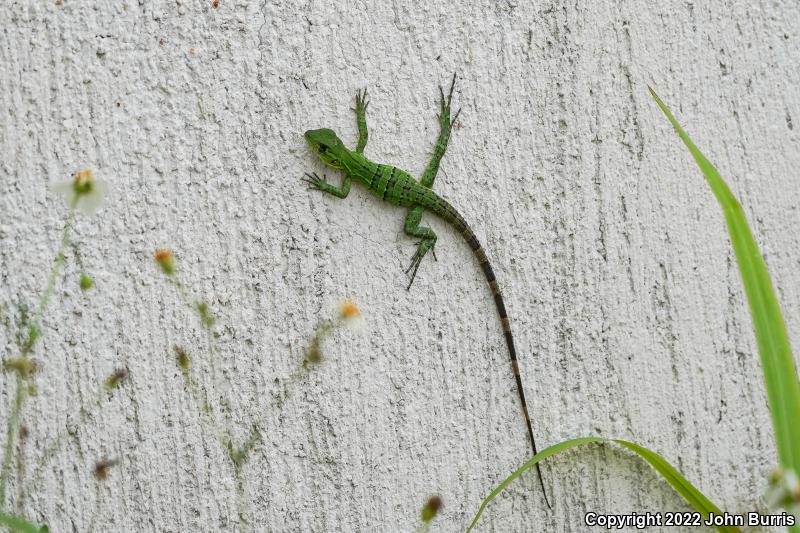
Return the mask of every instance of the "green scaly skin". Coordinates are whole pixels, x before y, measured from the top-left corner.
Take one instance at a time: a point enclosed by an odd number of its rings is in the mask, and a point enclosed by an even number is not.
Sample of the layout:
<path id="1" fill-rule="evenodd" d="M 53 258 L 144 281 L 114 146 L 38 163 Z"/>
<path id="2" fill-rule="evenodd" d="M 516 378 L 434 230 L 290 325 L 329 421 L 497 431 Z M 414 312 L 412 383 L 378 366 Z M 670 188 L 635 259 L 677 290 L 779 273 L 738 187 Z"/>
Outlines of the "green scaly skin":
<path id="1" fill-rule="evenodd" d="M 450 120 L 451 102 L 456 76 L 454 75 L 447 98 L 440 87 L 441 102 L 439 115 L 440 131 L 431 160 L 419 181 L 406 172 L 393 166 L 372 162 L 363 155 L 367 142 L 366 110 L 368 106 L 365 90 L 356 95 L 356 113 L 359 138 L 355 151 L 348 150 L 332 129 L 319 129 L 306 131 L 304 136 L 311 148 L 326 165 L 344 172 L 341 186 L 332 185 L 315 173 L 307 173 L 304 179 L 310 187 L 333 195 L 339 198 L 346 198 L 353 180 L 359 181 L 380 198 L 390 204 L 409 208 L 403 229 L 407 234 L 420 239 L 417 249 L 406 272 L 410 274 L 409 290 L 420 264 L 427 252 L 433 250 L 437 237 L 431 228 L 420 225 L 422 214 L 426 211 L 433 213 L 451 224 L 466 240 L 480 264 L 493 294 L 505 337 L 534 455 L 537 451 L 518 366 L 516 350 L 503 298 L 490 263 L 474 232 L 456 209 L 431 189 L 447 146 L 451 130 L 460 111 Z M 538 463 L 536 467 L 546 504 L 550 507 Z"/>

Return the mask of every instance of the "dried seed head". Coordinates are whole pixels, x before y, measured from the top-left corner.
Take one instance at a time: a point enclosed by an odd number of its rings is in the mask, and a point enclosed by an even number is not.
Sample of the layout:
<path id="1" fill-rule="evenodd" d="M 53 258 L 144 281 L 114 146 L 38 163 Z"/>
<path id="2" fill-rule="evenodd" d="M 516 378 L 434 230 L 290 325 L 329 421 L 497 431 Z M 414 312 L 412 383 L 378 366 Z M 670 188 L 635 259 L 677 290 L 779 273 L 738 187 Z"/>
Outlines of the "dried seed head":
<path id="1" fill-rule="evenodd" d="M 176 360 L 179 367 L 183 370 L 188 370 L 190 366 L 190 359 L 186 351 L 182 347 L 175 345 L 174 349 L 176 356 Z"/>
<path id="2" fill-rule="evenodd" d="M 434 519 L 440 510 L 443 504 L 442 499 L 437 495 L 433 495 L 435 496 L 431 496 L 423 507 L 421 513 L 422 522 L 427 523 Z"/>
<path id="3" fill-rule="evenodd" d="M 306 366 L 310 364 L 319 364 L 322 360 L 322 355 L 319 337 L 315 336 L 312 340 L 309 346 L 306 351 L 306 357 L 303 363 L 303 366 Z"/>
<path id="4" fill-rule="evenodd" d="M 121 368 L 114 371 L 105 381 L 105 385 L 107 389 L 112 390 L 116 389 L 119 385 L 129 377 L 129 371 L 125 368 Z"/>
<path id="5" fill-rule="evenodd" d="M 97 462 L 94 467 L 93 472 L 94 477 L 98 480 L 102 481 L 107 479 L 109 470 L 112 467 L 118 464 L 119 461 L 115 459 L 104 459 Z"/>
<path id="6" fill-rule="evenodd" d="M 173 275 L 175 273 L 174 254 L 172 250 L 168 249 L 157 249 L 154 254 L 154 258 L 157 263 L 165 274 L 169 276 Z"/>

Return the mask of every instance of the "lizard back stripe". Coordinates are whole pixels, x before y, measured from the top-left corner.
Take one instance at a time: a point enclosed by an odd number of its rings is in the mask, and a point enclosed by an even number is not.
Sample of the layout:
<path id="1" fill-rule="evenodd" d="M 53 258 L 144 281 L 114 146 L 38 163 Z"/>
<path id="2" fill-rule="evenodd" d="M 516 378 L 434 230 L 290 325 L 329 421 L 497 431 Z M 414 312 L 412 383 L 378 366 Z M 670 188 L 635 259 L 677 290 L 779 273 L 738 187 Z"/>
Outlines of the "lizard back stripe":
<path id="1" fill-rule="evenodd" d="M 390 184 L 390 187 L 387 199 L 388 202 L 394 205 L 407 205 L 409 194 L 409 189 L 413 179 L 405 172 L 399 169 L 395 168 L 394 179 Z"/>
<path id="2" fill-rule="evenodd" d="M 387 188 L 387 184 L 390 176 L 392 167 L 384 165 L 379 165 L 380 173 L 377 180 L 372 188 L 379 197 L 385 198 L 385 193 Z"/>
<path id="3" fill-rule="evenodd" d="M 391 169 L 390 173 L 385 185 L 385 188 L 382 194 L 382 200 L 386 200 L 386 195 L 392 191 L 396 182 L 398 172 L 396 167 L 390 167 Z"/>
<path id="4" fill-rule="evenodd" d="M 374 172 L 371 176 L 367 184 L 368 187 L 371 188 L 375 185 L 375 181 L 378 177 L 381 171 L 381 167 L 376 165 L 376 168 Z"/>

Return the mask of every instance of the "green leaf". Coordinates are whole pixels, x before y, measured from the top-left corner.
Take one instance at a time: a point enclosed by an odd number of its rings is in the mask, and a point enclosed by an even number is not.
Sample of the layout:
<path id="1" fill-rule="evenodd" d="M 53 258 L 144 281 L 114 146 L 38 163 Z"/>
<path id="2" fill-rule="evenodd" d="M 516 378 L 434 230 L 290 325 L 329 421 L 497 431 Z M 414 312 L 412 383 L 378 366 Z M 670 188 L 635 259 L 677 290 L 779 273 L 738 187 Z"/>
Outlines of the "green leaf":
<path id="1" fill-rule="evenodd" d="M 604 439 L 589 437 L 584 438 L 579 438 L 561 442 L 545 449 L 535 455 L 527 462 L 508 477 L 499 485 L 485 498 L 472 522 L 468 528 L 467 533 L 473 529 L 488 504 L 513 481 L 523 473 L 534 466 L 541 461 L 546 458 L 576 446 L 596 442 L 603 442 Z"/>
<path id="2" fill-rule="evenodd" d="M 723 515 L 722 511 L 708 499 L 661 456 L 650 450 L 625 440 L 613 439 L 614 442 L 636 453 L 652 465 L 676 491 L 683 496 L 694 509 L 702 514 L 704 522 L 712 511 L 716 515 Z M 737 527 L 719 526 L 714 528 L 722 532 L 733 532 L 740 531 Z"/>
<path id="3" fill-rule="evenodd" d="M 653 90 L 648 87 L 651 94 L 695 159 L 723 210 L 748 300 L 754 329 L 761 360 L 780 464 L 800 474 L 800 387 L 783 318 L 768 271 L 753 236 L 741 206 L 716 169 L 699 150 L 678 123 L 670 111 Z"/>
<path id="4" fill-rule="evenodd" d="M 6 514 L 0 511 L 0 524 L 4 525 L 13 531 L 24 533 L 45 533 L 49 531 L 48 526 L 38 526 L 33 524 L 22 518 Z"/>
<path id="5" fill-rule="evenodd" d="M 615 439 L 606 439 L 595 437 L 585 437 L 564 441 L 554 445 L 538 453 L 508 477 L 485 498 L 472 522 L 468 528 L 467 533 L 473 529 L 486 507 L 497 495 L 515 479 L 544 459 L 551 456 L 577 446 L 592 443 L 614 442 L 634 452 L 654 467 L 674 489 L 686 499 L 689 504 L 706 519 L 712 511 L 715 515 L 721 515 L 722 511 L 711 502 L 660 455 L 636 444 L 627 441 Z M 732 527 L 720 526 L 714 528 L 724 533 L 742 532 L 737 528 Z"/>

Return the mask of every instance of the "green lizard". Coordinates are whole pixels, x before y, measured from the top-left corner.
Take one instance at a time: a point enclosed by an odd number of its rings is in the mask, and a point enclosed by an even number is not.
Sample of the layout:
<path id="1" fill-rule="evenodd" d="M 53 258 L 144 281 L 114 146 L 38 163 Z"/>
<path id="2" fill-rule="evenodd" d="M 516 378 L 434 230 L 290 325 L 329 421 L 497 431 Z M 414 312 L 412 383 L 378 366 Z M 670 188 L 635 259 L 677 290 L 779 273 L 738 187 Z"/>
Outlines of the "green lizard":
<path id="1" fill-rule="evenodd" d="M 330 167 L 344 172 L 341 187 L 328 183 L 325 176 L 321 178 L 315 173 L 306 173 L 304 181 L 308 182 L 310 188 L 322 191 L 343 199 L 347 197 L 353 180 L 358 180 L 383 200 L 391 204 L 409 208 L 403 229 L 407 234 L 420 239 L 417 249 L 406 272 L 411 274 L 407 290 L 411 287 L 421 262 L 428 251 L 433 251 L 437 236 L 431 228 L 419 225 L 424 211 L 433 213 L 452 225 L 466 240 L 480 264 L 491 289 L 502 326 L 534 455 L 537 451 L 520 375 L 514 341 L 503 298 L 492 268 L 484 250 L 470 226 L 455 208 L 431 189 L 449 140 L 452 127 L 460 112 L 460 108 L 451 121 L 450 116 L 452 95 L 456 79 L 454 74 L 447 98 L 440 86 L 440 110 L 439 115 L 440 131 L 432 158 L 418 182 L 410 174 L 396 167 L 372 162 L 363 155 L 368 139 L 366 112 L 368 105 L 365 90 L 356 94 L 356 114 L 359 137 L 355 151 L 348 150 L 332 129 L 319 129 L 306 131 L 304 135 L 307 142 L 323 163 Z M 541 472 L 537 463 L 538 479 L 544 494 L 545 503 L 550 506 L 543 483 Z"/>

